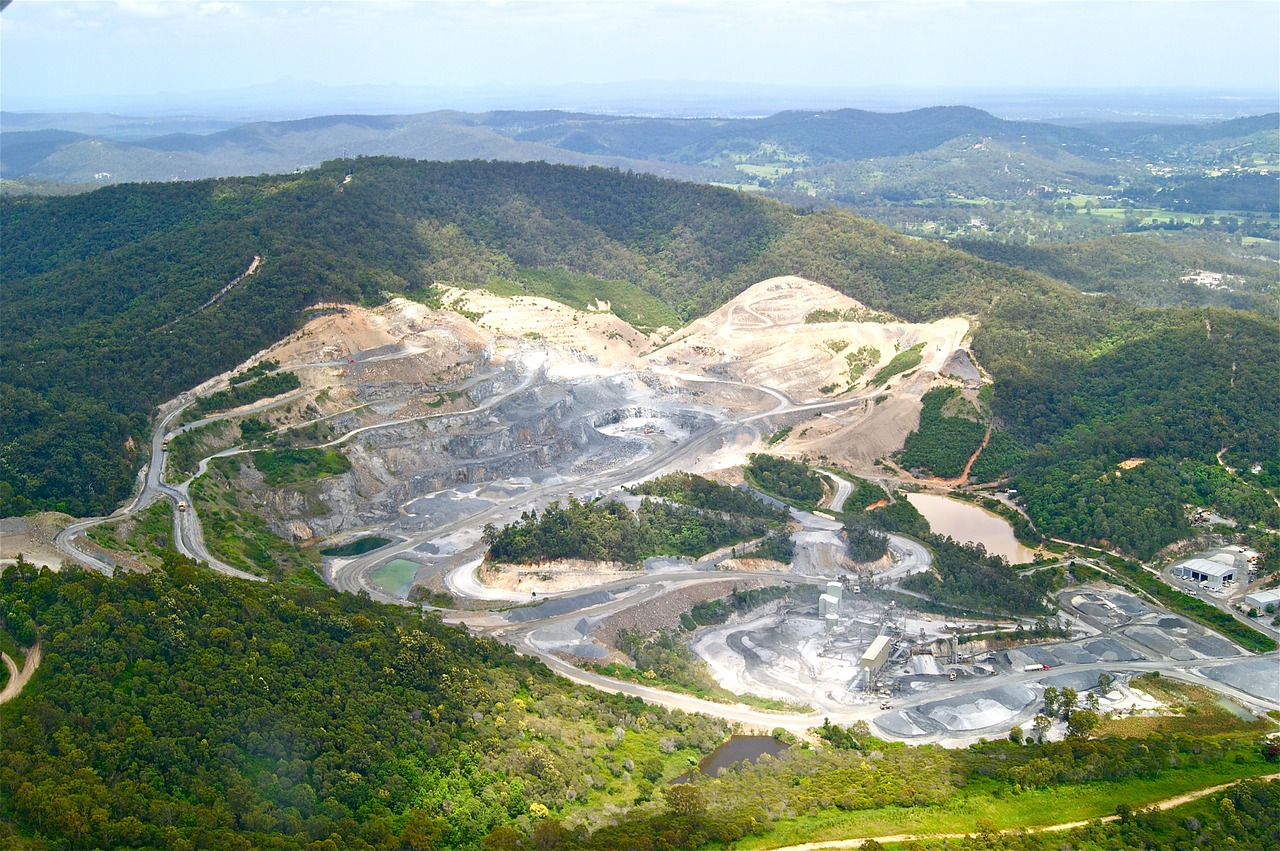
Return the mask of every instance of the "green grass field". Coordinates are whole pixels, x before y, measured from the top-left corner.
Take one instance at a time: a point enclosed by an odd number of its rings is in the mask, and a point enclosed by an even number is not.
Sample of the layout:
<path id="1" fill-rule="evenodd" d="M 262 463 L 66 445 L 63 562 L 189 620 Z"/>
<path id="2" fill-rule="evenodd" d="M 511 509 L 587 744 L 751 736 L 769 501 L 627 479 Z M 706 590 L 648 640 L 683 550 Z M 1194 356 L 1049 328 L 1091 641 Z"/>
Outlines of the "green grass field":
<path id="1" fill-rule="evenodd" d="M 772 164 L 759 165 L 753 164 L 740 163 L 735 165 L 736 170 L 757 178 L 773 179 L 793 172 L 797 169 L 788 166 Z"/>
<path id="2" fill-rule="evenodd" d="M 1158 778 L 1093 783 L 1028 791 L 1017 794 L 1000 794 L 990 787 L 982 788 L 974 781 L 938 806 L 905 808 L 895 807 L 848 812 L 833 809 L 777 823 L 769 833 L 741 840 L 735 847 L 743 849 L 770 849 L 807 842 L 905 834 L 920 835 L 977 832 L 979 820 L 988 820 L 1002 830 L 1027 829 L 1112 815 L 1121 802 L 1138 809 L 1191 791 L 1273 772 L 1276 768 L 1256 757 L 1243 763 L 1224 762 L 1214 766 L 1170 772 Z"/>
<path id="3" fill-rule="evenodd" d="M 683 325 L 674 309 L 659 299 L 627 281 L 602 279 L 564 269 L 519 269 L 519 283 L 504 281 L 491 282 L 487 288 L 499 296 L 534 295 L 557 301 L 579 310 L 586 311 L 595 309 L 598 300 L 608 303 L 610 311 L 624 321 L 640 330 L 656 329 L 664 326 L 674 329 Z"/>

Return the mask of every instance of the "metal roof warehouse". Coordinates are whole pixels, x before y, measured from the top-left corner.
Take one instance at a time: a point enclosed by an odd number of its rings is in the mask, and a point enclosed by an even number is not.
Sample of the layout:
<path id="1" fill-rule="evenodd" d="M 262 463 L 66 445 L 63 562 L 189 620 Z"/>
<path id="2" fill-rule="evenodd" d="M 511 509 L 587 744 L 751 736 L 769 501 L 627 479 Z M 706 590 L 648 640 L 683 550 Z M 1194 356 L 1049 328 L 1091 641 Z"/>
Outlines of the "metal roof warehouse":
<path id="1" fill-rule="evenodd" d="M 1221 588 L 1224 582 L 1234 581 L 1237 569 L 1233 566 L 1202 558 L 1193 558 L 1175 567 L 1173 572 L 1176 576 L 1196 582 L 1207 582 L 1211 588 Z"/>

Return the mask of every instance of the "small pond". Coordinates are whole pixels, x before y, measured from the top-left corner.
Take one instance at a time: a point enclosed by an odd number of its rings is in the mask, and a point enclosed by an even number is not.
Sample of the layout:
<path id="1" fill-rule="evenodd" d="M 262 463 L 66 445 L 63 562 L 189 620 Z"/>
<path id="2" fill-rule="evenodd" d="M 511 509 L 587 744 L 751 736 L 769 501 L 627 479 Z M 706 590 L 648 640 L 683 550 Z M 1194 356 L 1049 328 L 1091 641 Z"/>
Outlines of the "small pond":
<path id="1" fill-rule="evenodd" d="M 1257 717 L 1242 706 L 1226 696 L 1218 698 L 1217 705 L 1229 712 L 1242 721 L 1251 722 L 1258 721 Z"/>
<path id="2" fill-rule="evenodd" d="M 950 537 L 957 541 L 983 545 L 987 552 L 1005 557 L 1012 564 L 1022 564 L 1034 561 L 1035 551 L 1018 542 L 1008 521 L 1003 518 L 976 505 L 937 494 L 912 493 L 907 496 L 909 502 L 925 517 L 934 533 Z"/>
<path id="3" fill-rule="evenodd" d="M 705 775 L 713 777 L 723 768 L 727 768 L 736 763 L 755 763 L 764 755 L 776 756 L 790 747 L 771 736 L 736 735 L 729 738 L 699 763 L 697 770 Z M 692 771 L 673 779 L 672 784 L 684 783 L 690 778 Z"/>
<path id="4" fill-rule="evenodd" d="M 386 592 L 407 598 L 413 580 L 420 567 L 418 563 L 398 558 L 390 561 L 375 570 L 370 574 L 370 578 L 375 584 Z"/>

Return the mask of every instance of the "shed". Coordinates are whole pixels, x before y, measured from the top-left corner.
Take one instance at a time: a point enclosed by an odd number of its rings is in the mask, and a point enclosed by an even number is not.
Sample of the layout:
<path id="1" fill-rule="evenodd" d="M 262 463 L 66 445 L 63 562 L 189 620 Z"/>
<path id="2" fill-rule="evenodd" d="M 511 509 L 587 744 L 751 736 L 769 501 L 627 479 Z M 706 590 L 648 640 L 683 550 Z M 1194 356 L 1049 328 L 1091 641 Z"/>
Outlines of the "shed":
<path id="1" fill-rule="evenodd" d="M 1264 590 L 1256 591 L 1246 595 L 1245 600 L 1246 605 L 1256 608 L 1260 610 L 1265 610 L 1267 605 L 1280 605 L 1280 589 Z"/>
<path id="2" fill-rule="evenodd" d="M 1224 583 L 1234 581 L 1236 577 L 1236 570 L 1234 566 L 1225 565 L 1219 562 L 1203 558 L 1194 558 L 1174 567 L 1174 576 L 1200 583 L 1208 583 L 1208 587 L 1212 589 L 1220 589 Z"/>

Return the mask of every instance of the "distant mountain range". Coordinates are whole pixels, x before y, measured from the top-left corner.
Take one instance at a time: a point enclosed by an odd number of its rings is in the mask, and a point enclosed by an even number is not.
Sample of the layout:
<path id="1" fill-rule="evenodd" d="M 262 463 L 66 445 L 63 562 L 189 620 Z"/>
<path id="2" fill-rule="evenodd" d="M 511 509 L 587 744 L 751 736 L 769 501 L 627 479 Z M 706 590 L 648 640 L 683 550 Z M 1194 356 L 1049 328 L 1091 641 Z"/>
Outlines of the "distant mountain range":
<path id="1" fill-rule="evenodd" d="M 1277 113 L 1208 124 L 1111 123 L 1069 126 L 1039 122 L 1005 120 L 971 107 L 945 106 L 889 114 L 850 109 L 827 111 L 785 111 L 763 118 L 660 118 L 551 111 L 435 112 L 407 115 L 339 115 L 235 125 L 212 119 L 132 119 L 84 113 L 55 115 L 6 112 L 0 115 L 0 177 L 77 183 L 161 181 L 296 171 L 343 157 L 389 155 L 429 160 L 487 159 L 617 167 L 694 180 L 733 183 L 742 179 L 742 163 L 790 163 L 796 168 L 820 168 L 843 162 L 921 154 L 960 139 L 1018 145 L 1037 157 L 1070 158 L 1115 172 L 1117 158 L 1162 157 L 1171 149 L 1212 143 L 1216 148 L 1265 143 L 1280 123 Z"/>

